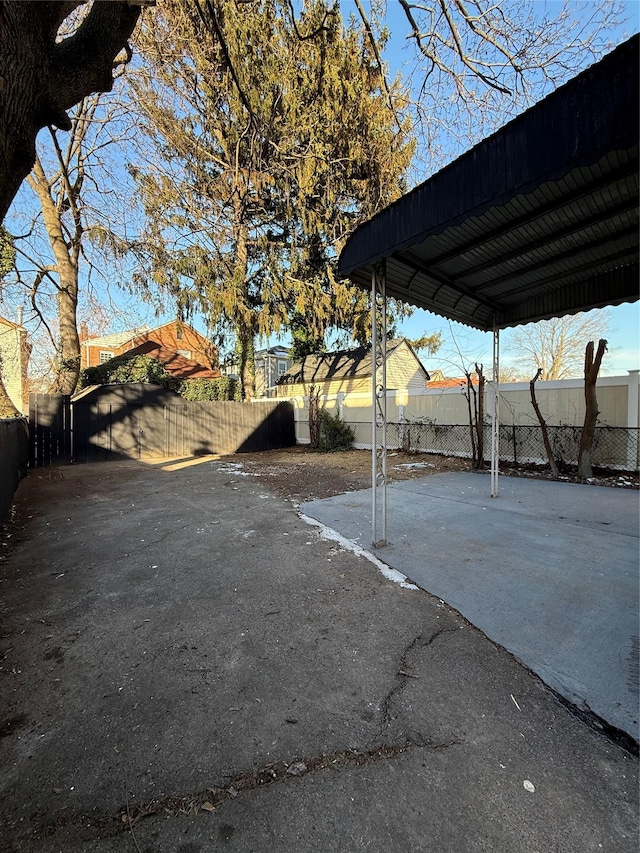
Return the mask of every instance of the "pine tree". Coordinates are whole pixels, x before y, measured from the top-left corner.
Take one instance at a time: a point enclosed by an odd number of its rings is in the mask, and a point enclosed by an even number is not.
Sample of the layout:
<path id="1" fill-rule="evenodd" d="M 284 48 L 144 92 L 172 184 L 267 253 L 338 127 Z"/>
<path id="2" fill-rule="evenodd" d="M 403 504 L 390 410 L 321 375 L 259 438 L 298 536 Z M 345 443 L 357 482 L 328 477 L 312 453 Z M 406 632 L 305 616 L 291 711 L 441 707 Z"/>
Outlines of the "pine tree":
<path id="1" fill-rule="evenodd" d="M 157 145 L 164 158 L 160 164 L 133 167 L 147 215 L 146 251 L 153 282 L 173 296 L 182 311 L 199 306 L 219 333 L 231 332 L 236 339 L 239 361 L 248 366 L 242 378 L 244 396 L 251 396 L 250 353 L 256 338 L 276 332 L 302 318 L 312 338 L 321 340 L 329 327 L 353 330 L 360 337 L 366 336 L 367 295 L 336 279 L 334 272 L 337 256 L 351 230 L 401 194 L 413 150 L 408 122 L 399 117 L 403 94 L 397 82 L 387 95 L 369 40 L 361 24 L 343 24 L 338 9 L 321 0 L 309 3 L 292 28 L 289 5 L 281 0 L 267 0 L 247 6 L 226 0 L 217 3 L 221 39 L 211 40 L 193 6 L 176 0 L 159 3 L 153 28 L 142 29 L 139 47 L 148 63 L 133 82 L 151 144 Z"/>

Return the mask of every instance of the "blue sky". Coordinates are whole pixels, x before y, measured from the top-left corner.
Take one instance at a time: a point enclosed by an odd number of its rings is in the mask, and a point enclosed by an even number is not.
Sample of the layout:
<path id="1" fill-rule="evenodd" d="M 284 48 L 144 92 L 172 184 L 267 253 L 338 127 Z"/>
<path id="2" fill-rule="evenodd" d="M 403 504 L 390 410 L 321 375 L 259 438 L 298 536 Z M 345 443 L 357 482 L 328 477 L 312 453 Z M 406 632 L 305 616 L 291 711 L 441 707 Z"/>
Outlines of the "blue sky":
<path id="1" fill-rule="evenodd" d="M 456 349 L 461 348 L 468 354 L 469 360 L 482 362 L 486 367 L 492 363 L 492 335 L 473 330 L 425 311 L 418 309 L 413 316 L 404 322 L 400 328 L 401 334 L 415 338 L 427 332 L 441 331 L 445 343 L 436 356 L 423 358 L 428 367 L 434 368 L 442 366 L 446 374 L 450 375 L 454 365 L 461 362 Z M 601 373 L 605 375 L 626 374 L 627 370 L 640 369 L 640 301 L 606 309 L 610 319 L 608 336 L 609 348 L 603 361 Z M 397 49 L 403 38 L 397 37 L 406 33 L 406 25 L 399 4 L 389 2 L 387 21 L 392 36 L 386 55 L 391 67 L 401 68 L 408 52 Z M 640 0 L 630 0 L 625 6 L 626 22 L 611 34 L 612 41 L 619 43 L 640 29 Z M 501 335 L 501 363 L 509 364 L 509 343 L 512 330 L 505 330 Z M 558 0 L 537 0 L 541 13 L 558 11 L 563 4 Z M 582 3 L 583 15 L 589 12 L 590 3 Z"/>
<path id="2" fill-rule="evenodd" d="M 428 369 L 442 368 L 445 375 L 453 376 L 461 361 L 456 348 L 461 349 L 470 363 L 477 361 L 488 369 L 492 362 L 492 335 L 469 328 L 457 323 L 449 323 L 446 319 L 419 309 L 415 315 L 404 322 L 401 327 L 401 333 L 410 338 L 418 337 L 425 332 L 442 331 L 444 344 L 434 357 L 420 356 Z M 609 345 L 602 363 L 601 375 L 626 375 L 628 370 L 640 369 L 640 302 L 607 308 L 610 318 L 608 338 Z M 508 329 L 500 332 L 500 360 L 502 365 L 512 364 L 509 347 L 512 330 Z"/>
<path id="3" fill-rule="evenodd" d="M 410 338 L 416 338 L 426 333 L 442 332 L 443 345 L 435 357 L 422 357 L 428 369 L 442 369 L 447 376 L 459 375 L 460 359 L 457 350 L 463 351 L 468 362 L 480 361 L 488 368 L 491 363 L 492 336 L 465 327 L 417 308 L 414 315 L 400 324 L 399 333 Z M 602 373 L 606 375 L 625 374 L 627 370 L 640 368 L 640 302 L 608 309 L 611 321 L 608 337 L 609 349 L 603 362 Z M 392 35 L 385 56 L 393 71 L 400 69 L 411 54 L 403 49 L 406 42 L 407 24 L 400 6 L 395 0 L 388 0 L 386 23 Z M 128 316 L 114 320 L 114 330 L 146 322 L 152 325 L 171 319 L 170 315 L 155 318 L 147 305 L 137 304 L 130 297 L 120 296 L 112 288 L 111 297 L 127 306 Z M 619 30 L 611 33 L 612 42 L 617 43 L 638 30 L 640 22 L 640 0 L 630 0 L 626 4 L 629 19 Z M 509 365 L 509 342 L 511 331 L 501 332 L 501 362 Z M 560 7 L 558 0 L 537 0 L 541 13 L 552 12 Z M 267 341 L 258 342 L 258 346 L 290 343 L 289 339 L 272 337 Z M 345 18 L 349 11 L 350 0 L 342 0 L 341 5 Z M 193 324 L 204 332 L 204 324 L 196 319 Z M 416 177 L 416 183 L 425 178 L 427 173 Z M 366 9 L 371 5 L 367 0 L 362 0 Z M 589 9 L 589 3 L 582 3 L 583 8 Z M 117 280 L 115 273 L 110 280 Z M 450 157 L 461 152 L 452 152 Z"/>

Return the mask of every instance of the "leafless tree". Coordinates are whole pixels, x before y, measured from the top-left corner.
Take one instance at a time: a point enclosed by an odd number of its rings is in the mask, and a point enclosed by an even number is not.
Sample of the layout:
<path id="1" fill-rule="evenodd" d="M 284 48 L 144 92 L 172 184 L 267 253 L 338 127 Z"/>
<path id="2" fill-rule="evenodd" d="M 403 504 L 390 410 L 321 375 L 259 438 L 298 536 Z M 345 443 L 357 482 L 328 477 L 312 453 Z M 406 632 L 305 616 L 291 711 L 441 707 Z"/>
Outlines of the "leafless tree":
<path id="1" fill-rule="evenodd" d="M 505 349 L 515 356 L 522 370 L 533 367 L 539 370 L 539 378 L 543 380 L 555 380 L 576 376 L 583 360 L 586 343 L 596 337 L 603 337 L 608 331 L 610 320 L 610 312 L 600 309 L 590 312 L 546 320 L 516 328 L 511 332 Z"/>
<path id="2" fill-rule="evenodd" d="M 536 374 L 530 381 L 530 399 L 541 429 L 543 442 L 550 468 L 552 476 L 555 480 L 558 476 L 558 466 L 554 456 L 549 438 L 546 421 L 543 416 L 537 401 L 535 389 L 535 385 L 542 371 L 539 367 Z"/>
<path id="3" fill-rule="evenodd" d="M 463 387 L 463 393 L 467 401 L 470 438 L 472 453 L 472 470 L 481 470 L 484 463 L 484 407 L 485 385 L 486 380 L 483 370 L 483 365 L 475 363 L 475 374 L 465 369 L 465 377 L 466 383 Z"/>
<path id="4" fill-rule="evenodd" d="M 80 353 L 77 316 L 81 297 L 97 306 L 90 289 L 95 278 L 101 281 L 105 258 L 113 268 L 113 253 L 121 250 L 125 242 L 114 225 L 118 206 L 114 196 L 125 195 L 126 173 L 115 184 L 112 173 L 116 171 L 112 149 L 125 145 L 131 129 L 122 123 L 127 111 L 119 90 L 108 95 L 96 93 L 82 100 L 72 111 L 70 132 L 63 134 L 51 127 L 39 143 L 34 167 L 20 193 L 10 221 L 23 231 L 13 238 L 19 257 L 17 286 L 11 288 L 14 299 L 28 303 L 27 315 L 32 330 L 39 327 L 44 333 L 55 356 L 49 360 L 53 378 L 49 388 L 55 393 L 71 394 L 75 390 L 80 366 Z M 103 280 L 103 298 L 107 299 L 110 283 Z M 122 75 L 126 61 L 124 53 L 117 77 Z M 86 293 L 80 293 L 80 273 Z"/>
<path id="5" fill-rule="evenodd" d="M 407 23 L 407 59 L 402 73 L 411 83 L 416 127 L 423 137 L 421 149 L 429 171 L 491 133 L 611 48 L 610 31 L 624 19 L 625 4 L 616 0 L 592 0 L 582 3 L 571 0 L 548 7 L 532 0 L 393 0 L 400 5 Z M 390 1 L 371 5 L 381 15 L 388 11 Z"/>

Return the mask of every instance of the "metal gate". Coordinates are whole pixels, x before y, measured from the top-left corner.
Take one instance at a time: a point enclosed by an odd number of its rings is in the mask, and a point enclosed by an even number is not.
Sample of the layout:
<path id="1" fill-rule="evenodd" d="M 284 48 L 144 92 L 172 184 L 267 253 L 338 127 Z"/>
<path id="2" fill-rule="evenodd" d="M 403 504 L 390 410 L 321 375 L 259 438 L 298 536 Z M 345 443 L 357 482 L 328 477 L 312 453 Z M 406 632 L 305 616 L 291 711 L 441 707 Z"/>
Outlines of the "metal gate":
<path id="1" fill-rule="evenodd" d="M 67 395 L 32 394 L 29 398 L 29 466 L 33 468 L 48 466 L 55 462 L 70 462 L 72 441 L 71 414 L 71 398 Z"/>

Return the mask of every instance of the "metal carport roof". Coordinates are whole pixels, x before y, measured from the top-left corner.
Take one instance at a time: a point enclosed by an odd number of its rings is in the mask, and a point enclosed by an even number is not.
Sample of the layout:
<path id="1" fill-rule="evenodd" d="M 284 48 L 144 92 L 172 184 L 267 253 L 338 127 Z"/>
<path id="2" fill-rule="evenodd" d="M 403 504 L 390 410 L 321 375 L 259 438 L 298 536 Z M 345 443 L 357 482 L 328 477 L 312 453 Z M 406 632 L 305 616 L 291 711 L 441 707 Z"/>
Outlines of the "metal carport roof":
<path id="1" fill-rule="evenodd" d="M 638 123 L 638 34 L 357 229 L 346 243 L 339 260 L 339 274 L 350 278 L 358 286 L 370 289 L 374 264 L 385 260 L 386 295 L 486 331 L 638 299 Z"/>

